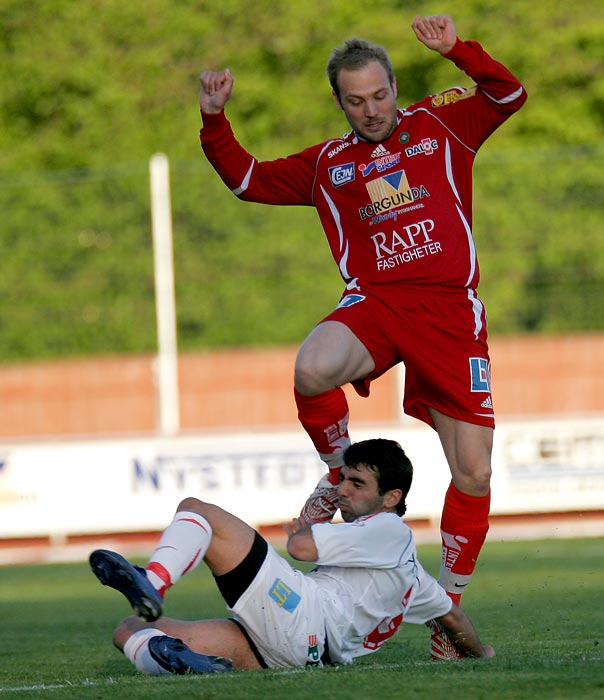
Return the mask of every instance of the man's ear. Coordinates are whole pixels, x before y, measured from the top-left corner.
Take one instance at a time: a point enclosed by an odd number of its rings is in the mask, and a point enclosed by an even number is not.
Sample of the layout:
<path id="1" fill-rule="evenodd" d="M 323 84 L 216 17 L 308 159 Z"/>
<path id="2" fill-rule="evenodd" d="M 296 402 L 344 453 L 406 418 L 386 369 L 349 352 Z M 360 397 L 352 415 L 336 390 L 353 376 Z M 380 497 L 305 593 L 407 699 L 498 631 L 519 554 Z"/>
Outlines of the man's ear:
<path id="1" fill-rule="evenodd" d="M 403 497 L 403 493 L 401 489 L 393 489 L 388 491 L 387 491 L 384 497 L 384 507 L 389 508 L 396 509 L 396 507 L 399 503 Z"/>
<path id="2" fill-rule="evenodd" d="M 339 98 L 335 92 L 336 91 L 332 91 L 332 96 L 337 107 L 341 110 L 343 110 L 343 106 L 342 105 Z"/>
<path id="3" fill-rule="evenodd" d="M 398 94 L 398 92 L 396 78 L 394 78 L 392 84 L 392 88 L 395 99 L 397 98 Z"/>

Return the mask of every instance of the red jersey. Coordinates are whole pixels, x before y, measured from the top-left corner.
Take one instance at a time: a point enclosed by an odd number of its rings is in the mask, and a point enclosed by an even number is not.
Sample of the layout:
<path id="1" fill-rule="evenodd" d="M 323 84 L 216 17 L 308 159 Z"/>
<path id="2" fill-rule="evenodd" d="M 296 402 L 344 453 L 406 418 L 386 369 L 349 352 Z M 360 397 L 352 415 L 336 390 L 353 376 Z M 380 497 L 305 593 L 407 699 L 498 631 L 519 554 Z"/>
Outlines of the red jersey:
<path id="1" fill-rule="evenodd" d="M 268 204 L 315 206 L 348 291 L 380 291 L 380 285 L 477 287 L 479 271 L 472 231 L 472 167 L 476 152 L 489 135 L 524 103 L 527 95 L 522 85 L 503 65 L 491 58 L 477 42 L 459 40 L 446 56 L 477 83 L 472 89 L 456 88 L 426 98 L 398 112 L 398 124 L 389 138 L 380 143 L 364 141 L 354 131 L 281 159 L 259 162 L 237 142 L 224 114 L 204 115 L 200 136 L 204 152 L 227 186 L 241 199 Z"/>

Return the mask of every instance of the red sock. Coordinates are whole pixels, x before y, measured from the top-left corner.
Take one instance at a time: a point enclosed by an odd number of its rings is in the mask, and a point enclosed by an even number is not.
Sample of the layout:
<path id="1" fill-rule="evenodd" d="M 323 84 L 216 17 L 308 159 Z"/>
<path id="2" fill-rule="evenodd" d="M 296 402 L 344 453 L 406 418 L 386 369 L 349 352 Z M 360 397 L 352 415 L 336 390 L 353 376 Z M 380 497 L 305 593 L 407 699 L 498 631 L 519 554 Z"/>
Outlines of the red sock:
<path id="1" fill-rule="evenodd" d="M 339 474 L 343 461 L 342 452 L 349 446 L 351 442 L 348 432 L 348 421 L 349 415 L 347 399 L 343 390 L 338 387 L 313 396 L 305 396 L 301 394 L 294 388 L 294 394 L 300 422 L 310 438 L 321 459 L 329 466 L 329 480 L 336 486 L 339 482 Z"/>
<path id="2" fill-rule="evenodd" d="M 489 528 L 490 492 L 482 497 L 472 496 L 459 491 L 452 482 L 446 493 L 441 522 L 441 532 L 443 551 L 439 582 L 457 605 L 465 588 L 469 582 Z"/>

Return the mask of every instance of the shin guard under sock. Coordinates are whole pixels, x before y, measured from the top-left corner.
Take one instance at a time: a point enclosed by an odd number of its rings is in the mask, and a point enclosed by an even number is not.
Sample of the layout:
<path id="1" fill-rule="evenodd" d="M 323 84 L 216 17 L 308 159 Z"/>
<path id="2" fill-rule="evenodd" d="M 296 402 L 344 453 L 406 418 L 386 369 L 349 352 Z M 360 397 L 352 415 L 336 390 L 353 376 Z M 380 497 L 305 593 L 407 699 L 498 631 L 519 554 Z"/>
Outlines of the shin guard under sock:
<path id="1" fill-rule="evenodd" d="M 175 583 L 186 573 L 197 566 L 203 559 L 211 541 L 212 531 L 210 524 L 204 517 L 197 513 L 185 511 L 177 511 L 171 524 L 164 530 L 159 543 L 146 567 L 148 579 L 158 590 L 162 596 Z"/>
<path id="2" fill-rule="evenodd" d="M 301 395 L 294 387 L 294 394 L 300 422 L 310 438 L 321 459 L 329 466 L 329 481 L 335 485 L 339 484 L 339 475 L 343 462 L 343 452 L 349 446 L 351 442 L 348 432 L 348 423 L 349 415 L 347 399 L 343 390 L 338 387 L 316 395 L 310 396 Z"/>
<path id="3" fill-rule="evenodd" d="M 442 559 L 439 582 L 457 605 L 465 588 L 469 583 L 489 528 L 488 518 L 490 507 L 490 493 L 482 497 L 472 496 L 459 491 L 451 481 L 446 494 L 441 521 Z"/>

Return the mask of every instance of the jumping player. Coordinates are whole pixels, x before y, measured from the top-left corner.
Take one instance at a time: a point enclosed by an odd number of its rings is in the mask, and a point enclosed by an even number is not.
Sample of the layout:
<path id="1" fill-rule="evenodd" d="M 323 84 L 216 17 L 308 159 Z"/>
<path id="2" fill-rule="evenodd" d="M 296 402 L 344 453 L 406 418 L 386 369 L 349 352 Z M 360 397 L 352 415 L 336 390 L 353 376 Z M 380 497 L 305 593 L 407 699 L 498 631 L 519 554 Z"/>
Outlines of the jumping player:
<path id="1" fill-rule="evenodd" d="M 456 603 L 468 584 L 488 530 L 492 444 L 494 423 L 485 309 L 476 292 L 480 274 L 472 232 L 472 165 L 478 149 L 491 133 L 524 104 L 527 95 L 519 80 L 475 42 L 459 40 L 450 16 L 416 17 L 411 27 L 421 43 L 448 59 L 477 83 L 469 89 L 455 88 L 426 98 L 407 108 L 397 110 L 397 82 L 386 50 L 363 40 L 351 39 L 333 51 L 326 68 L 336 105 L 343 111 L 352 130 L 345 134 L 279 160 L 259 162 L 239 144 L 223 111 L 234 86 L 230 71 L 201 73 L 200 105 L 203 123 L 200 134 L 203 151 L 226 185 L 242 200 L 278 205 L 315 206 L 346 287 L 337 308 L 313 329 L 300 348 L 296 361 L 294 394 L 300 421 L 329 470 L 300 513 L 310 522 L 330 520 L 337 509 L 337 489 L 344 451 L 350 443 L 348 428 L 349 410 L 342 386 L 350 382 L 361 396 L 369 396 L 371 381 L 402 361 L 406 369 L 404 411 L 437 430 L 452 476 L 443 507 L 441 526 L 443 553 L 439 582 Z"/>
<path id="2" fill-rule="evenodd" d="M 288 552 L 294 559 L 318 564 L 311 573 L 304 574 L 283 558 L 250 526 L 217 506 L 190 497 L 182 501 L 171 524 L 166 528 L 145 570 L 134 566 L 114 551 L 96 550 L 89 556 L 92 569 L 101 582 L 125 594 L 138 617 L 128 617 L 114 632 L 114 643 L 140 671 L 153 674 L 223 672 L 233 669 L 287 668 L 351 663 L 355 658 L 375 652 L 396 633 L 402 621 L 422 624 L 435 617 L 455 643 L 443 651 L 446 657 L 494 657 L 494 650 L 481 642 L 470 621 L 419 563 L 411 531 L 401 518 L 406 509 L 405 501 L 412 479 L 412 464 L 398 443 L 391 440 L 375 439 L 353 444 L 345 452 L 338 493 L 343 523 L 319 523 L 309 526 L 297 519 L 288 527 Z M 161 617 L 165 592 L 204 559 L 234 617 L 230 619 L 184 621 Z"/>

